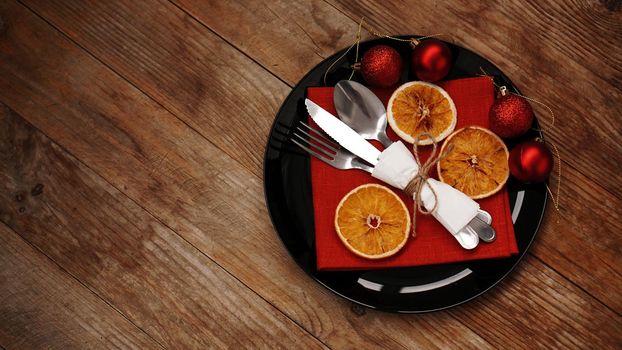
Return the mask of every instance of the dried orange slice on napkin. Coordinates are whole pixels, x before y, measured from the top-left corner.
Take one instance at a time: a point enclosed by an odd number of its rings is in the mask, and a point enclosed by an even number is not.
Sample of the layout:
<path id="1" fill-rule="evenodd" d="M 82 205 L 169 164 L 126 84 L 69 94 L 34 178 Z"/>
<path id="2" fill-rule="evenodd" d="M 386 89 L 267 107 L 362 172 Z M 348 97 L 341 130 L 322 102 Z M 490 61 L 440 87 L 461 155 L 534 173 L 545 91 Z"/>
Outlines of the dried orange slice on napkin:
<path id="1" fill-rule="evenodd" d="M 508 161 L 509 153 L 507 147 L 499 137 L 489 130 L 481 127 L 469 126 L 456 131 L 445 140 L 441 149 L 441 155 L 445 151 L 449 144 L 453 144 L 453 148 L 448 155 L 437 163 L 437 168 L 440 180 L 463 192 L 473 199 L 485 198 L 498 192 L 505 184 L 509 176 L 509 168 Z"/>
<path id="2" fill-rule="evenodd" d="M 336 230 L 341 240 L 348 249 L 359 256 L 369 259 L 380 259 L 396 254 L 405 244 L 408 238 L 411 225 L 411 221 L 408 210 L 402 200 L 392 191 L 385 186 L 374 184 L 366 184 L 358 187 L 346 194 L 337 207 L 334 221 Z"/>
<path id="3" fill-rule="evenodd" d="M 423 132 L 431 134 L 436 142 L 441 141 L 454 131 L 457 121 L 457 112 L 453 101 L 447 92 L 437 85 L 425 82 L 416 81 L 404 84 L 394 91 L 388 103 L 387 110 L 387 117 L 389 124 L 399 137 L 410 143 L 414 143 L 416 136 Z M 428 138 L 423 138 L 417 144 L 422 145 L 430 145 L 433 141 Z"/>

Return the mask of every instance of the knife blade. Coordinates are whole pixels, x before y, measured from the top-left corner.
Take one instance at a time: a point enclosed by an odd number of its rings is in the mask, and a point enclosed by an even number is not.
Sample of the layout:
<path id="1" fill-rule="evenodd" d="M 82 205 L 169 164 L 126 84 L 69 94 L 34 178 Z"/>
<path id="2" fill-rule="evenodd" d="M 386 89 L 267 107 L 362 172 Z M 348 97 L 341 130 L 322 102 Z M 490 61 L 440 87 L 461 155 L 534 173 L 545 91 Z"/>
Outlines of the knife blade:
<path id="1" fill-rule="evenodd" d="M 309 99 L 305 99 L 305 103 L 308 113 L 317 125 L 332 138 L 336 141 L 343 147 L 374 166 L 378 163 L 378 158 L 381 152 L 356 132 L 336 117 Z"/>

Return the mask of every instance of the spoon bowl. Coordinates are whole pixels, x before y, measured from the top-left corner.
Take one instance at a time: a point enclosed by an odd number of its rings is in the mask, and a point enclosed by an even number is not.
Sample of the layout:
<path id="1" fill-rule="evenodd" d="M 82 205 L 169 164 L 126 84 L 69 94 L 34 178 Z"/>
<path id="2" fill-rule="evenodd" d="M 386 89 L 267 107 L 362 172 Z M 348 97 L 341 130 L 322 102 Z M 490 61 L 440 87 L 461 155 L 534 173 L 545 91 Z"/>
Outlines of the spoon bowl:
<path id="1" fill-rule="evenodd" d="M 388 137 L 386 133 L 387 123 L 386 109 L 384 105 L 374 93 L 362 84 L 353 81 L 343 80 L 336 84 L 333 97 L 336 110 L 340 119 L 346 124 L 366 139 L 371 140 L 377 140 L 381 142 L 386 149 L 392 142 Z"/>

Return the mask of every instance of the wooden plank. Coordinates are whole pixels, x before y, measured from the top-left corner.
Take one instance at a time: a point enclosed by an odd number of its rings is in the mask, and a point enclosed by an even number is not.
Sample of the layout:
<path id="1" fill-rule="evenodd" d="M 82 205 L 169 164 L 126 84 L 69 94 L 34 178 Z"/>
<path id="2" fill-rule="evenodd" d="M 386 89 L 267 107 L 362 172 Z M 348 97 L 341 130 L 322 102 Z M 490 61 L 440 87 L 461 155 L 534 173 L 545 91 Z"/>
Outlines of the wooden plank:
<path id="1" fill-rule="evenodd" d="M 39 349 L 43 348 L 70 349 L 86 348 L 91 349 L 115 348 L 134 349 L 159 349 L 163 348 L 138 328 L 47 258 L 28 244 L 7 226 L 0 222 L 0 348 L 17 349 Z"/>
<path id="2" fill-rule="evenodd" d="M 322 344 L 220 267 L 95 174 L 77 161 L 14 113 L 0 104 L 0 154 L 4 154 L 0 167 L 0 218 L 27 240 L 47 254 L 62 267 L 111 304 L 160 343 L 168 347 L 200 347 L 221 348 L 240 347 L 325 348 Z M 54 317 L 54 309 L 46 306 L 44 299 L 38 299 L 31 307 L 42 309 L 42 320 Z M 39 330 L 12 328 L 20 338 L 37 337 Z M 55 330 L 52 322 L 42 333 L 49 334 Z M 30 280 L 24 280 L 16 285 L 24 287 Z M 14 278 L 19 278 L 16 270 L 10 272 Z M 7 262 L 3 267 L 12 270 Z M 12 321 L 8 317 L 3 324 Z"/>
<path id="3" fill-rule="evenodd" d="M 5 57 L 0 62 L 0 98 L 70 152 L 74 153 L 91 168 L 142 205 L 255 291 L 331 347 L 417 347 L 490 348 L 477 334 L 446 312 L 411 318 L 375 312 L 352 313 L 349 303 L 338 298 L 309 278 L 295 265 L 278 240 L 268 220 L 260 180 L 172 115 L 61 35 L 29 11 L 15 4 L 0 3 L 0 15 L 7 20 L 8 29 L 0 39 L 0 50 Z M 110 239 L 102 246 L 86 241 L 78 259 L 71 259 L 65 254 L 72 253 L 64 245 L 75 246 L 76 242 L 67 238 L 69 231 L 60 237 L 49 236 L 37 241 L 41 249 L 76 268 L 83 269 L 85 283 L 99 277 L 101 266 L 109 261 Z M 138 287 L 125 286 L 135 293 L 117 297 L 111 290 L 111 302 L 121 309 L 130 308 L 136 324 L 151 323 L 151 315 L 142 315 L 135 305 Z M 128 247 L 126 262 L 110 262 L 111 267 L 101 273 L 108 277 L 114 267 L 118 273 L 139 273 L 142 280 L 151 274 L 134 260 Z M 181 337 L 185 331 L 176 327 L 188 326 L 187 315 L 182 313 L 174 324 L 151 325 L 145 330 L 163 333 L 162 337 Z M 102 180 L 92 176 L 73 184 L 56 183 L 68 193 L 86 206 L 87 200 L 71 187 Z M 115 230 L 135 232 L 127 213 L 109 213 L 122 222 L 111 227 Z M 69 217 L 59 216 L 64 225 L 80 225 L 80 219 L 74 219 L 73 206 L 63 201 L 54 205 L 62 206 Z M 223 288 L 218 277 L 212 283 L 230 298 L 236 298 L 240 290 Z M 199 323 L 224 322 L 228 317 L 206 313 Z M 184 300 L 189 303 L 208 294 L 193 287 L 182 293 L 196 293 Z M 78 206 L 90 223 L 95 215 L 100 219 L 99 208 L 90 213 Z M 159 289 L 173 287 L 174 283 L 161 283 L 147 290 L 160 294 Z M 122 196 L 102 184 L 107 191 L 115 193 L 115 201 L 127 202 Z M 23 225 L 42 225 L 41 220 L 19 221 Z M 163 249 L 173 244 L 161 239 L 156 248 Z M 124 286 L 112 283 L 98 288 L 118 289 Z M 187 331 L 208 332 L 208 325 Z M 163 316 L 174 318 L 179 314 L 163 312 Z M 24 188 L 29 190 L 38 182 L 33 180 Z M 146 249 L 137 248 L 137 254 L 147 254 Z M 93 199 L 90 208 L 102 201 Z M 200 304 L 189 310 L 202 310 Z M 166 302 L 173 298 L 162 295 Z M 229 317 L 242 317 L 237 312 Z M 156 303 L 160 298 L 148 298 Z M 139 243 L 127 242 L 130 247 Z M 162 278 L 175 276 L 157 275 Z"/>
<path id="4" fill-rule="evenodd" d="M 585 297 L 583 292 L 564 278 L 533 257 L 528 257 L 518 270 L 504 282 L 500 292 L 490 293 L 484 298 L 477 299 L 463 307 L 456 308 L 452 313 L 458 314 L 463 321 L 474 329 L 496 348 L 527 349 L 555 348 L 560 349 L 618 349 L 622 341 L 622 317 L 606 308 L 596 300 Z"/>
<path id="5" fill-rule="evenodd" d="M 598 282 L 607 276 L 613 276 L 614 285 L 619 287 L 622 282 L 619 260 L 621 230 L 617 219 L 622 213 L 612 208 L 620 208 L 620 197 L 598 185 L 594 185 L 594 180 L 582 175 L 572 168 L 580 166 L 573 157 L 563 156 L 566 169 L 562 194 L 564 211 L 562 221 L 557 218 L 545 220 L 543 236 L 534 252 L 546 262 L 616 310 L 622 312 L 622 302 L 608 291 L 608 287 Z M 157 76 L 166 61 L 156 64 L 151 61 L 138 61 L 122 52 L 104 49 L 118 44 L 103 33 L 118 33 L 115 37 L 120 37 L 120 28 L 126 23 L 140 23 L 129 12 L 119 13 L 119 7 L 105 2 L 92 7 L 86 5 L 33 1 L 28 4 L 83 46 L 140 86 L 146 92 L 166 89 L 148 82 L 148 76 Z M 253 7 L 250 12 L 239 2 L 219 2 L 214 11 L 207 11 L 208 7 L 186 0 L 182 3 L 194 15 L 234 43 L 246 42 L 243 30 L 239 32 L 227 31 L 227 27 L 220 27 L 219 14 L 229 12 L 241 22 L 265 23 L 256 29 L 268 39 L 272 22 L 278 27 L 281 22 L 275 17 L 288 18 L 299 14 L 297 6 L 309 6 L 321 13 L 329 11 L 323 4 L 285 6 L 277 2 L 271 3 L 270 10 L 262 11 Z M 186 25 L 192 30 L 183 33 L 173 30 L 181 25 L 174 24 L 157 46 L 151 46 L 144 40 L 139 42 L 128 39 L 126 46 L 157 52 L 167 46 L 175 47 L 179 41 L 197 42 L 213 35 L 191 23 Z M 338 28 L 345 19 L 336 11 L 334 15 L 317 18 L 306 16 L 296 17 L 302 28 Z M 146 6 L 136 11 L 158 23 L 170 23 L 183 16 L 173 8 L 166 8 L 165 15 L 149 10 L 158 6 Z M 178 60 L 183 61 L 185 66 L 194 65 L 197 56 L 203 57 L 211 52 L 197 50 L 179 56 Z M 249 44 L 244 49 L 259 60 L 269 59 L 261 52 L 269 49 Z M 607 171 L 613 171 L 615 162 L 607 161 L 605 173 L 598 173 L 599 182 L 616 181 L 617 176 L 607 176 Z M 245 131 L 234 128 L 227 131 L 237 140 L 244 139 L 244 144 L 253 144 L 257 139 L 245 139 Z M 219 146 L 222 136 L 219 132 L 204 128 L 202 134 Z M 279 45 L 287 40 L 304 41 L 309 39 L 293 32 L 291 38 L 286 38 L 282 32 L 276 30 Z M 266 72 L 253 68 L 248 72 L 259 80 L 271 80 Z M 151 30 L 148 24 L 137 24 L 133 30 L 140 30 L 144 38 L 148 37 Z M 184 71 L 170 66 L 165 73 L 182 79 Z M 259 118 L 255 113 L 249 114 L 237 114 L 231 117 L 249 120 Z M 592 232 L 604 231 L 609 233 L 605 239 L 594 240 Z M 241 89 L 224 80 L 218 83 L 223 89 Z M 214 108 L 235 108 L 226 101 L 219 101 Z M 470 40 L 473 46 L 488 50 L 483 42 Z M 179 116 L 185 120 L 194 118 L 191 112 L 183 112 Z M 564 143 L 567 152 L 579 153 L 575 147 Z M 612 144 L 601 149 L 604 155 L 611 152 L 607 147 L 619 147 Z M 259 149 L 264 144 L 256 142 L 253 147 L 245 147 L 242 152 L 249 148 Z M 271 100 L 283 99 L 280 89 Z M 302 65 L 298 70 L 300 76 L 309 68 Z M 81 18 L 72 19 L 72 12 L 79 12 Z M 245 162 L 241 156 L 232 153 L 233 158 Z M 265 221 L 265 217 L 254 216 L 253 220 Z M 291 74 L 291 67 L 278 74 Z M 220 59 L 225 60 L 232 53 L 228 51 Z M 577 262 L 568 257 L 581 256 L 581 260 Z M 282 45 L 281 50 L 287 51 L 291 45 Z M 589 142 L 589 147 L 599 147 L 597 143 Z M 135 76 L 141 71 L 145 72 L 140 79 Z M 97 16 L 108 18 L 104 24 Z M 177 103 L 173 95 L 167 101 Z M 571 131 L 560 129 L 560 135 Z M 350 20 L 350 25 L 356 27 L 355 22 Z M 584 211 L 589 207 L 593 214 Z M 585 130 L 574 124 L 575 129 Z M 582 201 L 574 201 L 576 195 Z M 426 23 L 424 18 L 420 18 L 421 23 Z M 272 115 L 263 115 L 268 120 Z"/>
<path id="6" fill-rule="evenodd" d="M 589 292 L 618 313 L 622 313 L 622 256 L 620 252 L 622 248 L 622 199 L 613 196 L 597 184 L 576 173 L 569 173 L 564 177 L 565 183 L 562 193 L 567 200 L 562 204 L 561 213 L 556 212 L 552 207 L 546 212 L 542 227 L 532 248 L 531 252 L 557 271 Z"/>

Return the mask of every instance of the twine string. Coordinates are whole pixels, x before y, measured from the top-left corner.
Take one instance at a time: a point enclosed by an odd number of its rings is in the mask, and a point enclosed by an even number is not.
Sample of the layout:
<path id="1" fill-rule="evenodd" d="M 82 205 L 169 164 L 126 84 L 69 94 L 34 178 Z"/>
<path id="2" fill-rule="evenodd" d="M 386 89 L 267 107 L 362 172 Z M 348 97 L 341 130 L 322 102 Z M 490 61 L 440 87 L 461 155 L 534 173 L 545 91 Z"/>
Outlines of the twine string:
<path id="1" fill-rule="evenodd" d="M 561 187 L 561 158 L 559 154 L 559 151 L 557 147 L 554 143 L 550 143 L 553 147 L 555 154 L 557 162 L 557 167 L 558 171 L 556 185 L 556 190 L 557 196 L 554 196 L 550 188 L 547 183 L 546 186 L 547 190 L 552 199 L 553 203 L 555 207 L 558 212 L 560 211 L 559 206 L 559 198 Z"/>
<path id="2" fill-rule="evenodd" d="M 550 142 L 540 139 L 542 141 L 552 146 L 554 150 L 554 154 L 557 161 L 557 170 L 556 193 L 555 195 L 547 183 L 545 185 L 547 190 L 553 202 L 555 208 L 557 212 L 560 212 L 559 203 L 560 203 L 561 183 L 562 170 L 561 161 L 561 157 L 559 151 L 557 147 L 554 143 Z M 495 83 L 494 78 L 490 75 L 480 66 L 480 71 L 482 72 L 480 76 L 488 77 L 492 80 L 493 85 L 501 91 L 505 91 L 512 94 L 516 95 L 538 104 L 546 108 L 549 112 L 551 116 L 551 120 L 550 127 L 553 127 L 555 124 L 555 115 L 552 109 L 546 104 L 534 99 L 515 92 L 509 91 L 505 86 L 501 86 Z M 540 133 L 544 132 L 544 128 L 534 129 Z"/>
<path id="3" fill-rule="evenodd" d="M 438 199 L 437 194 L 432 186 L 428 186 L 434 198 L 434 205 L 432 209 L 428 210 L 425 207 L 421 195 L 422 190 L 428 179 L 429 172 L 438 162 L 446 157 L 450 153 L 453 148 L 453 144 L 449 144 L 445 151 L 438 155 L 437 154 L 437 143 L 429 133 L 420 133 L 415 139 L 413 145 L 413 149 L 415 160 L 419 167 L 417 172 L 404 189 L 404 192 L 411 196 L 414 201 L 412 219 L 412 237 L 416 237 L 416 216 L 417 212 L 428 215 L 434 212 L 438 206 Z M 426 162 L 422 164 L 420 160 L 418 146 L 419 141 L 425 138 L 425 139 L 432 139 L 432 151 Z"/>
<path id="4" fill-rule="evenodd" d="M 450 39 L 452 43 L 455 43 L 455 38 L 451 35 L 443 33 L 439 33 L 425 36 L 418 38 L 403 39 L 385 34 L 380 33 L 369 26 L 363 25 L 363 28 L 372 35 L 376 37 L 389 39 L 397 41 L 406 42 L 416 45 L 419 41 L 424 40 L 430 38 L 434 38 L 444 36 Z M 363 17 L 360 22 L 363 23 Z"/>
<path id="5" fill-rule="evenodd" d="M 355 54 L 355 62 L 352 66 L 352 71 L 348 79 L 349 80 L 351 80 L 354 75 L 355 71 L 358 70 L 360 65 L 359 60 L 359 51 L 361 39 L 361 32 L 363 23 L 363 19 L 362 17 L 358 27 L 356 40 L 355 43 L 356 47 Z"/>
<path id="6" fill-rule="evenodd" d="M 330 72 L 335 65 L 339 62 L 349 53 L 352 48 L 356 47 L 356 51 L 355 64 L 352 65 L 352 71 L 348 80 L 351 80 L 353 76 L 356 69 L 355 68 L 356 64 L 358 63 L 359 47 L 361 39 L 361 30 L 363 21 L 362 18 L 359 24 L 357 36 L 355 42 L 350 46 L 348 48 L 344 53 L 334 60 L 324 73 L 323 80 L 324 85 L 327 85 L 326 81 L 328 73 Z"/>
<path id="7" fill-rule="evenodd" d="M 365 24 L 364 17 L 361 17 L 358 26 L 357 35 L 353 44 L 348 47 L 344 53 L 334 60 L 324 73 L 323 80 L 324 85 L 327 85 L 326 81 L 328 73 L 333 69 L 335 65 L 339 62 L 355 47 L 355 58 L 354 62 L 350 67 L 352 70 L 348 80 L 352 79 L 356 71 L 360 69 L 359 54 L 359 50 L 362 37 L 361 33 L 363 28 L 364 29 L 373 36 L 380 38 L 384 38 L 397 41 L 410 43 L 413 48 L 422 40 L 432 38 L 444 36 L 450 39 L 453 44 L 455 42 L 455 38 L 448 34 L 440 33 L 421 37 L 417 39 L 417 38 L 404 39 L 380 33 Z"/>
<path id="8" fill-rule="evenodd" d="M 537 100 L 521 94 L 510 91 L 504 86 L 501 86 L 497 84 L 494 80 L 492 76 L 490 76 L 480 65 L 480 71 L 483 73 L 478 76 L 489 77 L 492 81 L 494 86 L 500 90 L 504 90 L 508 92 L 509 93 L 522 97 L 530 101 L 538 104 L 546 108 L 551 116 L 551 120 L 550 127 L 553 127 L 555 124 L 556 118 L 554 113 L 552 109 L 547 105 Z"/>

